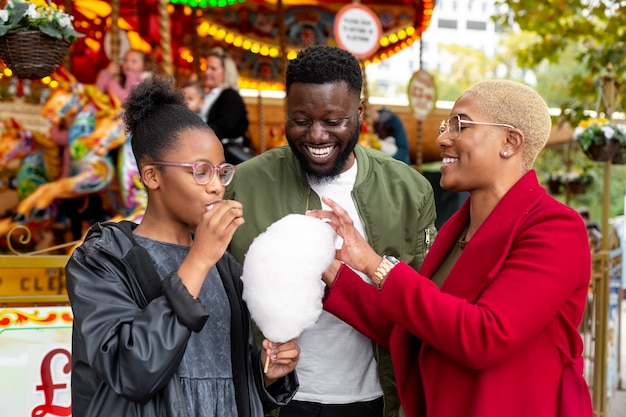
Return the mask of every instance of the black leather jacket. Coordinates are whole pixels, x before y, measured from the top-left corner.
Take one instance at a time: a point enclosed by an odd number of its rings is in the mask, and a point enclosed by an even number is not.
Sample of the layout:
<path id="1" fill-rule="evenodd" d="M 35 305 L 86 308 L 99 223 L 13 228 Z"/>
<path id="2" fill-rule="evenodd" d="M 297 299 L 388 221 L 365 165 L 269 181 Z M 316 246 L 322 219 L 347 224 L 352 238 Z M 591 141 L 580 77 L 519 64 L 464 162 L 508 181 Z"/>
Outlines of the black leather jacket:
<path id="1" fill-rule="evenodd" d="M 92 227 L 83 244 L 74 251 L 66 267 L 67 289 L 74 315 L 72 342 L 72 412 L 74 417 L 113 416 L 153 416 L 186 417 L 187 413 L 177 370 L 192 331 L 199 331 L 210 318 L 204 306 L 191 296 L 175 272 L 161 281 L 146 250 L 134 241 L 131 230 L 137 225 L 130 222 L 96 224 Z M 231 308 L 232 365 L 238 414 L 243 417 L 260 417 L 266 412 L 289 401 L 299 387 L 295 372 L 266 388 L 263 381 L 263 374 L 248 311 L 242 299 L 241 265 L 227 252 L 217 265 Z"/>

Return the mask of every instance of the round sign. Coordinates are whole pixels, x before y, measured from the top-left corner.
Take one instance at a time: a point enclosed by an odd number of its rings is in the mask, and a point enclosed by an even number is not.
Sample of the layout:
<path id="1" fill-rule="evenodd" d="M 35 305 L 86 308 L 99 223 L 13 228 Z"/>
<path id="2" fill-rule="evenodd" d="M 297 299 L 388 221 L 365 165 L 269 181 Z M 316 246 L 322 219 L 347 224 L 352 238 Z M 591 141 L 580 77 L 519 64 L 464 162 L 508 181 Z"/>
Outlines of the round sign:
<path id="1" fill-rule="evenodd" d="M 334 28 L 334 34 L 337 42 L 340 47 L 350 52 L 358 59 L 370 58 L 378 49 L 382 32 L 382 27 L 379 19 L 373 11 L 367 7 L 360 4 L 348 4 L 340 9 L 335 17 Z"/>
<path id="2" fill-rule="evenodd" d="M 431 75 L 426 70 L 419 70 L 414 73 L 409 83 L 408 92 L 409 105 L 415 117 L 419 120 L 425 120 L 427 116 L 432 110 L 434 106 L 436 97 L 435 83 Z"/>

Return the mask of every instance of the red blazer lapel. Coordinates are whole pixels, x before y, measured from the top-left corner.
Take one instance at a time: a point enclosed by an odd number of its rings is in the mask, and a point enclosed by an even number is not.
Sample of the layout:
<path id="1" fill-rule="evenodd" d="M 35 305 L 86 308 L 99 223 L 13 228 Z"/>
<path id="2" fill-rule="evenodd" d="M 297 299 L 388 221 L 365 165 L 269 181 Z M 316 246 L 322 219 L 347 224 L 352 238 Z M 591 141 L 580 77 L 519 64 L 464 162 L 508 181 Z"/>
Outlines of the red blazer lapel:
<path id="1" fill-rule="evenodd" d="M 539 185 L 534 171 L 530 171 L 516 183 L 502 199 L 478 230 L 467 245 L 446 279 L 441 290 L 474 303 L 482 292 L 493 280 L 504 262 L 519 228 L 524 219 L 524 213 L 539 202 L 546 192 L 544 188 Z M 436 239 L 432 248 L 424 262 L 422 270 L 425 276 L 431 276 L 452 247 L 457 242 L 460 232 L 469 220 L 469 197 L 461 208 L 442 228 Z"/>

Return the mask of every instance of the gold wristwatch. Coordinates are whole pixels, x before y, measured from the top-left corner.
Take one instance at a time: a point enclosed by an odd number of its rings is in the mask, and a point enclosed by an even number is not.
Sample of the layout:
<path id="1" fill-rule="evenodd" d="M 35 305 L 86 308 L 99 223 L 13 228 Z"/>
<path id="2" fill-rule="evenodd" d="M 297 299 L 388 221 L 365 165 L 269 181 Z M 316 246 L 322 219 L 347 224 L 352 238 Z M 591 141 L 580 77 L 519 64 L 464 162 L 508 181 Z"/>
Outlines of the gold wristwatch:
<path id="1" fill-rule="evenodd" d="M 385 255 L 382 260 L 374 274 L 373 273 L 372 279 L 373 283 L 379 288 L 381 288 L 383 282 L 389 273 L 400 261 L 394 257 Z"/>

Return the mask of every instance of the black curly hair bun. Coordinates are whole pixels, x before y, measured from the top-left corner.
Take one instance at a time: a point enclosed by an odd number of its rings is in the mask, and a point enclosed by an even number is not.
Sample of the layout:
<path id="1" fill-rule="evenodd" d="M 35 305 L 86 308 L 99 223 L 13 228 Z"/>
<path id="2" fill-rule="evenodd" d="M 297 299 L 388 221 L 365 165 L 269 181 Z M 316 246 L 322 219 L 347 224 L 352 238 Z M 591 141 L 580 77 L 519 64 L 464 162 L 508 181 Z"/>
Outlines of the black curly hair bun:
<path id="1" fill-rule="evenodd" d="M 147 120 L 165 106 L 172 105 L 176 105 L 185 106 L 185 99 L 184 94 L 180 89 L 176 88 L 172 77 L 156 76 L 156 75 L 146 79 L 132 89 L 129 95 L 123 103 L 124 116 L 124 121 L 128 131 L 132 133 L 136 130 L 137 124 Z"/>

